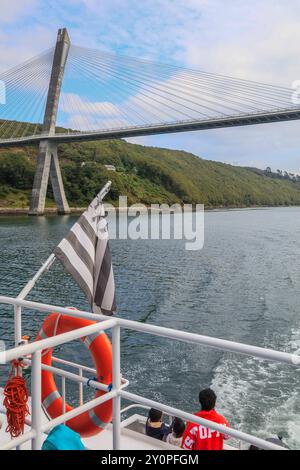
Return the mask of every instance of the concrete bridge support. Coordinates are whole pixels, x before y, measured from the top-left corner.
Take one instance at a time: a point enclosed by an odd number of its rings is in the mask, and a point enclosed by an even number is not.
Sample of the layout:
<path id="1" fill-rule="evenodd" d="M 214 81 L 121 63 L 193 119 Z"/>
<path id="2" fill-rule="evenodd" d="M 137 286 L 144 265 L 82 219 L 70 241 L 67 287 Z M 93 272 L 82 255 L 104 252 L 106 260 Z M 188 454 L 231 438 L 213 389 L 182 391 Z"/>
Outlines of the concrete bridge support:
<path id="1" fill-rule="evenodd" d="M 29 215 L 43 215 L 45 210 L 45 204 L 49 178 L 50 177 L 54 196 L 58 211 L 59 214 L 68 214 L 70 211 L 65 194 L 61 173 L 57 151 L 57 143 L 46 141 L 42 141 L 40 145 L 36 170 L 32 192 Z"/>
<path id="2" fill-rule="evenodd" d="M 49 177 L 50 175 L 54 196 L 59 213 L 64 214 L 69 213 L 70 211 L 65 195 L 57 151 L 57 144 L 53 141 L 45 140 L 41 140 L 40 144 L 36 170 L 30 205 L 29 215 L 44 215 L 45 203 Z M 70 40 L 66 29 L 59 29 L 54 56 L 50 82 L 49 86 L 44 119 L 42 132 L 47 135 L 51 136 L 55 135 L 55 131 L 58 107 L 65 67 L 70 46 Z"/>

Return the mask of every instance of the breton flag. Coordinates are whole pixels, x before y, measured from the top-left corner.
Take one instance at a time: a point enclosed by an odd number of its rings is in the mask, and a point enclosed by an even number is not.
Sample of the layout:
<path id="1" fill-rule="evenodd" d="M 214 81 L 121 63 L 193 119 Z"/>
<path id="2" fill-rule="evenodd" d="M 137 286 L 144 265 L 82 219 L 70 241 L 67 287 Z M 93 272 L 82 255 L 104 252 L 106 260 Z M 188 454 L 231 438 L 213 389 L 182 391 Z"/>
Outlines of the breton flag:
<path id="1" fill-rule="evenodd" d="M 60 260 L 67 272 L 72 275 L 75 281 L 85 294 L 89 302 L 94 313 L 101 313 L 107 315 L 111 315 L 116 311 L 115 292 L 115 287 L 111 255 L 109 244 L 107 224 L 104 207 L 102 202 L 103 198 L 108 192 L 112 182 L 108 182 L 71 229 L 68 234 L 54 250 L 55 257 Z"/>

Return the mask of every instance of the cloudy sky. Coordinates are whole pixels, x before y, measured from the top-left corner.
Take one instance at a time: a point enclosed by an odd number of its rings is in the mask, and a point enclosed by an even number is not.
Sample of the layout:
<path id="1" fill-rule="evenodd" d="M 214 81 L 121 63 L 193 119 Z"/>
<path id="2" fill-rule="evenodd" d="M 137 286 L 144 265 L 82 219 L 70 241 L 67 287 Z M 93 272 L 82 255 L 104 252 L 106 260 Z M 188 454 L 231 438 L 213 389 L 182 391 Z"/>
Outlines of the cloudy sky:
<path id="1" fill-rule="evenodd" d="M 174 0 L 63 0 L 0 0 L 0 70 L 3 71 L 25 60 L 54 45 L 58 27 L 68 27 L 72 42 L 83 46 L 99 48 L 103 50 L 224 74 L 231 76 L 290 87 L 294 80 L 300 80 L 300 60 L 299 55 L 300 33 L 300 0 L 251 0 Z M 274 169 L 280 168 L 300 173 L 300 122 L 294 122 L 207 131 L 134 139 L 142 144 L 182 149 L 193 152 L 201 157 L 236 164 L 263 167 L 270 166 Z"/>

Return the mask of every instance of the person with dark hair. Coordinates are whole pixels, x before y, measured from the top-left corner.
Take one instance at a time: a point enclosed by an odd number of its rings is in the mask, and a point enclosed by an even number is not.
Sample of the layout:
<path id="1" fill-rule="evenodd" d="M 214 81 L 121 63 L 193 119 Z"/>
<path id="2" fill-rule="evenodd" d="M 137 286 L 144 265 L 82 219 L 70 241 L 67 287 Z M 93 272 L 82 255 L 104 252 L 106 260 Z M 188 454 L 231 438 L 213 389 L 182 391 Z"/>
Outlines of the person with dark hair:
<path id="1" fill-rule="evenodd" d="M 182 441 L 182 448 L 188 450 L 223 450 L 223 443 L 224 439 L 228 439 L 229 437 L 219 432 L 202 425 L 190 422 L 187 425 Z M 229 425 L 226 419 L 215 411 L 215 406 L 217 398 L 215 392 L 209 388 L 199 392 L 199 401 L 201 406 L 201 410 L 194 414 L 197 416 L 221 425 L 229 426 Z"/>
<path id="2" fill-rule="evenodd" d="M 175 417 L 173 420 L 171 428 L 172 428 L 170 433 L 166 436 L 166 442 L 174 446 L 176 446 L 181 447 L 182 443 L 182 438 L 186 427 L 184 422 L 182 419 Z"/>
<path id="3" fill-rule="evenodd" d="M 152 407 L 149 411 L 148 418 L 146 424 L 146 435 L 150 437 L 152 437 L 156 439 L 163 440 L 164 436 L 169 432 L 169 427 L 165 425 L 162 421 L 162 417 L 163 415 L 161 411 L 153 408 Z"/>

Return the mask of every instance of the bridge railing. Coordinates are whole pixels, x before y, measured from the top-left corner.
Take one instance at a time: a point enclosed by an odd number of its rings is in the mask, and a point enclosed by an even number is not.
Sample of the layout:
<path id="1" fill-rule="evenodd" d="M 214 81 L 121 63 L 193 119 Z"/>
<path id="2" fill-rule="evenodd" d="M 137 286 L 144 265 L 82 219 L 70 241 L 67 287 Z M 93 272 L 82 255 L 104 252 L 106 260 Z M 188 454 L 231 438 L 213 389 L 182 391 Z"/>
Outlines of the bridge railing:
<path id="1" fill-rule="evenodd" d="M 294 105 L 288 108 L 273 108 L 270 110 L 261 110 L 253 112 L 217 115 L 198 120 L 191 119 L 187 120 L 183 120 L 159 122 L 143 125 L 130 125 L 123 127 L 76 131 L 69 131 L 52 135 L 45 133 L 34 134 L 29 136 L 25 136 L 12 138 L 0 139 L 0 143 L 3 147 L 5 143 L 22 142 L 34 142 L 43 139 L 59 140 L 69 138 L 71 141 L 72 137 L 84 136 L 103 135 L 113 133 L 119 133 L 136 130 L 141 131 L 142 129 L 149 130 L 153 129 L 153 133 L 155 133 L 155 129 L 166 128 L 178 125 L 179 126 L 184 126 L 201 124 L 218 123 L 218 127 L 222 127 L 222 123 L 232 119 L 236 121 L 240 119 L 246 119 L 249 117 L 250 120 L 262 118 L 274 117 L 274 121 L 278 117 L 278 121 L 283 120 L 282 116 L 287 113 L 291 115 L 300 113 L 299 105 Z"/>

